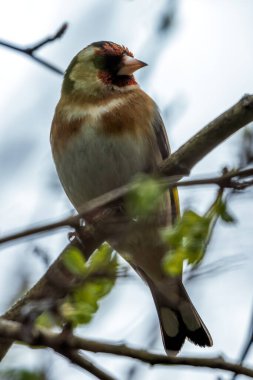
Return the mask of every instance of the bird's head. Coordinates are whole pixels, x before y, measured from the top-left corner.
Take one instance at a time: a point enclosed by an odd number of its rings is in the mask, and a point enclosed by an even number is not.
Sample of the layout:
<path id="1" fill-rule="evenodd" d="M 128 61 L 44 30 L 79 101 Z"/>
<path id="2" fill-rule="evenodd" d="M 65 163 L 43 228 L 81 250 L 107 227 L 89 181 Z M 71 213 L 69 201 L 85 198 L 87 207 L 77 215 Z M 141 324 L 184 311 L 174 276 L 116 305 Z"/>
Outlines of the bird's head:
<path id="1" fill-rule="evenodd" d="M 66 71 L 62 90 L 64 94 L 76 92 L 80 93 L 84 96 L 91 97 L 104 97 L 111 93 L 128 91 L 134 86 L 138 86 L 132 73 L 148 64 L 136 59 L 130 51 L 125 47 L 112 42 L 104 41 L 93 43 L 82 50 L 74 57 Z"/>

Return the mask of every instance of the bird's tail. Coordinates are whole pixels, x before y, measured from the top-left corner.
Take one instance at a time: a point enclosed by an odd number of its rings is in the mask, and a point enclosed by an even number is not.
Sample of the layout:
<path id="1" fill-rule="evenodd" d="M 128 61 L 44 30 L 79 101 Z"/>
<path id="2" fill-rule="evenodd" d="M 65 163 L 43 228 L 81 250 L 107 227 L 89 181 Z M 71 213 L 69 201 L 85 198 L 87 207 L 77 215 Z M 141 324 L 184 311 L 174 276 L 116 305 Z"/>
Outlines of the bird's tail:
<path id="1" fill-rule="evenodd" d="M 177 353 L 181 348 L 185 340 L 188 339 L 195 344 L 203 347 L 206 346 L 213 346 L 212 338 L 207 328 L 196 310 L 189 297 L 181 281 L 182 280 L 174 282 L 173 280 L 168 278 L 164 280 L 158 286 L 149 280 L 147 281 L 154 299 L 160 323 L 164 346 L 167 354 Z M 164 290 L 166 287 L 166 293 Z"/>

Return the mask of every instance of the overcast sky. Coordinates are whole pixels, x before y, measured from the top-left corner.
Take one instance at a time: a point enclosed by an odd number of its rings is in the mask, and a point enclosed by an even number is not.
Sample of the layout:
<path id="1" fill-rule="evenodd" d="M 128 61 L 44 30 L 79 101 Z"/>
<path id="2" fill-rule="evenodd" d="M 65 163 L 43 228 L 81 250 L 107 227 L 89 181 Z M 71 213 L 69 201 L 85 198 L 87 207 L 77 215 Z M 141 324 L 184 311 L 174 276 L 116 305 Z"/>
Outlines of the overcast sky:
<path id="1" fill-rule="evenodd" d="M 77 0 L 69 2 L 60 0 L 28 1 L 9 0 L 2 5 L 0 15 L 0 38 L 22 45 L 31 45 L 46 36 L 55 32 L 64 21 L 69 22 L 69 28 L 63 38 L 42 49 L 38 54 L 64 70 L 74 55 L 86 45 L 96 40 L 110 40 L 126 45 L 140 59 L 150 64 L 144 71 L 136 74 L 141 86 L 157 101 L 162 112 L 173 151 L 202 127 L 238 100 L 243 94 L 252 92 L 253 32 L 253 0 L 179 0 L 173 33 L 156 34 L 160 18 L 164 14 L 168 1 L 138 0 Z M 0 124 L 0 170 L 1 186 L 0 229 L 1 233 L 32 225 L 41 221 L 53 220 L 69 212 L 72 208 L 58 184 L 50 152 L 49 139 L 50 124 L 59 95 L 62 77 L 47 70 L 27 58 L 0 46 L 1 69 L 0 74 L 1 87 L 0 100 L 1 117 Z M 252 191 L 234 198 L 230 206 L 238 221 L 233 227 L 218 225 L 215 237 L 209 249 L 207 260 L 211 262 L 221 258 L 240 256 L 236 270 L 226 270 L 222 273 L 190 283 L 188 287 L 195 304 L 214 337 L 214 348 L 207 350 L 199 349 L 188 343 L 184 347 L 181 353 L 204 354 L 223 353 L 236 360 L 244 341 L 251 312 L 252 298 Z M 158 326 L 150 294 L 142 282 L 122 280 L 102 303 L 100 310 L 89 327 L 83 329 L 83 335 L 116 340 L 124 340 L 144 346 L 150 326 Z M 29 281 L 35 281 L 44 271 L 43 263 L 31 253 L 34 247 L 39 246 L 50 254 L 51 259 L 55 258 L 67 241 L 66 230 L 53 236 L 2 249 L 0 253 L 0 307 L 2 312 L 20 284 L 19 272 L 29 273 Z M 238 163 L 240 137 L 238 133 L 204 159 L 194 170 L 193 175 L 218 173 L 225 166 L 235 167 Z M 167 379 L 169 375 L 174 379 L 214 379 L 218 376 L 213 371 L 190 369 L 151 369 L 145 366 L 134 379 Z M 189 205 L 202 213 L 214 198 L 215 192 L 213 188 L 180 190 L 183 208 Z M 52 362 L 53 379 L 62 379 L 62 370 L 68 379 L 82 379 L 82 373 L 61 360 Z M 126 361 L 108 359 L 103 357 L 104 363 L 115 374 L 127 370 Z M 32 365 L 38 366 L 40 354 L 27 349 L 25 360 Z M 11 365 L 15 352 L 6 358 L 6 365 Z M 162 350 L 159 334 L 154 348 Z M 24 363 L 24 355 L 20 354 L 18 363 Z M 50 361 L 51 354 L 47 354 L 44 361 Z"/>

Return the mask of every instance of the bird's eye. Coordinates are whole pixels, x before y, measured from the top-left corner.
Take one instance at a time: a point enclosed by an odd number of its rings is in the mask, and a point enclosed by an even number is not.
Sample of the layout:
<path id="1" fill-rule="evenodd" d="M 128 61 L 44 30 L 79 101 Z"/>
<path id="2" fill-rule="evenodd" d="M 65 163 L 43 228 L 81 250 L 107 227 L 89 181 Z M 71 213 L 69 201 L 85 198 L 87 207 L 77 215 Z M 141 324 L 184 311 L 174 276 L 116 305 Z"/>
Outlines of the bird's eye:
<path id="1" fill-rule="evenodd" d="M 115 55 L 110 54 L 106 54 L 102 55 L 96 55 L 94 58 L 94 66 L 100 70 L 107 71 L 112 73 L 117 72 L 118 69 L 120 65 L 122 59 L 122 55 Z"/>
<path id="2" fill-rule="evenodd" d="M 122 55 L 106 55 L 105 58 L 105 69 L 108 71 L 113 72 L 117 72 L 118 69 L 122 59 Z"/>

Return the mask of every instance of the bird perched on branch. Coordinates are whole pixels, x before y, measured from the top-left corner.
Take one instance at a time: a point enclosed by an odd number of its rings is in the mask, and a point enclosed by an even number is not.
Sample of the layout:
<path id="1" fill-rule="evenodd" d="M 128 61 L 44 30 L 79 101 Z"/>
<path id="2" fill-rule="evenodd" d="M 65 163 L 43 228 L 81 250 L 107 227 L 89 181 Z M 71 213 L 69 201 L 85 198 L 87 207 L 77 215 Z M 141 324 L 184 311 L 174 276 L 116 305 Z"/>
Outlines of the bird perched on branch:
<path id="1" fill-rule="evenodd" d="M 58 175 L 66 193 L 75 208 L 79 211 L 84 203 L 111 190 L 127 183 L 138 173 L 155 173 L 161 161 L 169 156 L 170 150 L 166 133 L 157 105 L 139 86 L 133 74 L 137 70 L 145 66 L 145 63 L 135 58 L 127 48 L 111 42 L 102 41 L 93 43 L 82 50 L 74 57 L 65 73 L 60 100 L 56 108 L 51 131 L 51 142 L 53 155 Z M 168 190 L 156 210 L 151 222 L 133 223 L 126 224 L 109 242 L 131 265 L 149 286 L 157 309 L 164 345 L 167 353 L 178 352 L 186 338 L 200 346 L 212 346 L 212 338 L 189 298 L 182 284 L 181 276 L 173 277 L 165 274 L 162 267 L 162 258 L 168 249 L 160 236 L 160 228 L 172 224 L 179 211 L 177 195 L 175 190 Z M 120 206 L 118 213 L 125 214 Z"/>

